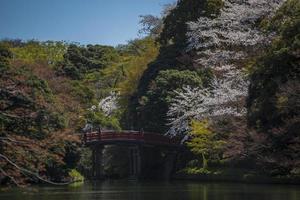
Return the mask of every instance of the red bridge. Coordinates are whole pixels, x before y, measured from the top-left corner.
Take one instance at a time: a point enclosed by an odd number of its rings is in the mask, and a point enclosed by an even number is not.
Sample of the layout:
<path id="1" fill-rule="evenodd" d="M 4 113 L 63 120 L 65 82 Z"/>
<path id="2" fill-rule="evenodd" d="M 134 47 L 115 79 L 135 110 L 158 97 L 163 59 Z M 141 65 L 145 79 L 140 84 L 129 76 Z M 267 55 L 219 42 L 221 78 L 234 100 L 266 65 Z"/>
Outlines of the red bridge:
<path id="1" fill-rule="evenodd" d="M 102 131 L 100 132 L 95 132 L 85 133 L 83 137 L 83 142 L 87 145 L 98 144 L 102 145 L 115 144 L 121 143 L 136 144 L 145 144 L 149 145 L 166 146 L 178 146 L 179 144 L 179 140 L 175 138 L 171 138 L 167 136 L 160 134 L 147 132 L 137 131 Z"/>
<path id="2" fill-rule="evenodd" d="M 141 131 L 102 131 L 100 132 L 94 132 L 84 133 L 83 138 L 83 143 L 87 146 L 92 149 L 92 159 L 93 167 L 92 171 L 93 177 L 99 179 L 103 178 L 103 169 L 102 158 L 103 150 L 106 145 L 123 145 L 128 146 L 128 153 L 129 173 L 130 177 L 141 177 L 149 175 L 151 171 L 155 170 L 157 167 L 157 163 L 162 166 L 163 166 L 161 170 L 166 177 L 170 177 L 173 167 L 173 163 L 175 162 L 178 149 L 180 143 L 178 139 L 172 138 L 161 134 L 145 132 Z"/>

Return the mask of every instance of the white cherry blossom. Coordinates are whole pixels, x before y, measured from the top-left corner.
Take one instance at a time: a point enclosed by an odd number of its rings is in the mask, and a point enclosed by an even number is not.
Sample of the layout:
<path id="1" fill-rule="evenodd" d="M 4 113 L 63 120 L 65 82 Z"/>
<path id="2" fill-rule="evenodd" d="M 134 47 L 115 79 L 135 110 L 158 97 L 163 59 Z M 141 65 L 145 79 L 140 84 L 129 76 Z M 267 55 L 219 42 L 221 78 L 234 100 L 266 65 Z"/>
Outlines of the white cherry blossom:
<path id="1" fill-rule="evenodd" d="M 99 110 L 103 111 L 106 116 L 110 116 L 118 107 L 118 103 L 119 93 L 115 92 L 111 92 L 110 95 L 103 99 L 99 102 L 98 107 Z"/>
<path id="2" fill-rule="evenodd" d="M 215 77 L 211 80 L 210 87 L 206 88 L 192 88 L 188 86 L 184 86 L 181 92 L 175 92 L 176 96 L 169 107 L 168 115 L 170 122 L 170 128 L 167 134 L 185 136 L 189 129 L 189 123 L 191 119 L 211 119 L 216 120 L 231 116 L 240 117 L 246 115 L 245 99 L 248 94 L 248 88 L 249 82 L 238 63 L 247 58 L 263 45 L 269 43 L 274 34 L 267 35 L 259 29 L 258 23 L 261 20 L 272 16 L 285 0 L 224 0 L 224 6 L 221 10 L 219 16 L 205 17 L 200 17 L 197 21 L 188 23 L 189 29 L 187 34 L 189 43 L 187 51 L 195 50 L 197 57 L 195 60 L 201 67 L 211 69 Z"/>

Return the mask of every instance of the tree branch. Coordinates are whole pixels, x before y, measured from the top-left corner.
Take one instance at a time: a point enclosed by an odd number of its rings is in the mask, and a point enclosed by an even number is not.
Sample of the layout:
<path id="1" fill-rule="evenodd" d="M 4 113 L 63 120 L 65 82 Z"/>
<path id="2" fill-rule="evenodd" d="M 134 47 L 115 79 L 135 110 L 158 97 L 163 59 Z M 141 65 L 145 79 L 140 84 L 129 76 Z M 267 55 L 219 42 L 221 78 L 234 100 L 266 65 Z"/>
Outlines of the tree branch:
<path id="1" fill-rule="evenodd" d="M 39 180 L 49 184 L 56 185 L 67 185 L 72 183 L 75 181 L 73 181 L 62 183 L 53 182 L 49 180 L 45 179 L 42 177 L 37 173 L 33 172 L 29 170 L 19 166 L 15 163 L 9 159 L 9 158 L 2 154 L 0 154 L 0 158 L 1 158 L 6 161 L 13 166 L 19 170 L 24 173 L 26 173 L 35 177 L 39 179 Z"/>

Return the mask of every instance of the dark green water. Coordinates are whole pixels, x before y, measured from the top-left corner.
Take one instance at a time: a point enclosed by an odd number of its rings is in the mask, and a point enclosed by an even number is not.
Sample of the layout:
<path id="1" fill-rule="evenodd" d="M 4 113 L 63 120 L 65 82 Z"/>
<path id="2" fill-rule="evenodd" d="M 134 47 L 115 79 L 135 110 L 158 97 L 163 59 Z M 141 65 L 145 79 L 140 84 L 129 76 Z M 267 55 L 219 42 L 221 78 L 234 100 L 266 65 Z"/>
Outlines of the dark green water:
<path id="1" fill-rule="evenodd" d="M 173 182 L 169 183 L 159 182 L 146 182 L 124 181 L 105 181 L 107 182 L 87 183 L 80 186 L 52 187 L 33 187 L 25 189 L 16 189 L 0 192 L 0 200 L 82 200 L 113 200 L 117 199 L 126 200 L 300 200 L 300 186 L 284 185 L 258 185 L 250 184 L 216 183 L 184 182 Z"/>

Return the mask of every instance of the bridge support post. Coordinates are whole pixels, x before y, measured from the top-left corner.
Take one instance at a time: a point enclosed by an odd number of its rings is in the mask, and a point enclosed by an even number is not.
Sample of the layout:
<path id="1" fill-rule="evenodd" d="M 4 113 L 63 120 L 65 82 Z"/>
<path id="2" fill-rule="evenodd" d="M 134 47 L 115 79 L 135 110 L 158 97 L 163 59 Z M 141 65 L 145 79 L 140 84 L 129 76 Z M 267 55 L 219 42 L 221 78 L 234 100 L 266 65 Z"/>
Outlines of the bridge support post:
<path id="1" fill-rule="evenodd" d="M 103 179 L 103 167 L 102 162 L 103 146 L 101 145 L 95 145 L 92 149 L 92 167 L 93 177 L 98 180 L 101 179 Z"/>
<path id="2" fill-rule="evenodd" d="M 173 170 L 174 172 L 174 167 L 177 157 L 177 151 L 173 150 L 175 151 L 170 151 L 166 152 L 166 154 L 164 164 L 164 178 L 165 180 L 169 180 L 171 178 L 172 174 Z"/>
<path id="3" fill-rule="evenodd" d="M 141 150 L 139 146 L 129 147 L 129 173 L 130 177 L 135 178 L 139 178 L 139 177 L 141 173 Z"/>

